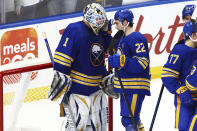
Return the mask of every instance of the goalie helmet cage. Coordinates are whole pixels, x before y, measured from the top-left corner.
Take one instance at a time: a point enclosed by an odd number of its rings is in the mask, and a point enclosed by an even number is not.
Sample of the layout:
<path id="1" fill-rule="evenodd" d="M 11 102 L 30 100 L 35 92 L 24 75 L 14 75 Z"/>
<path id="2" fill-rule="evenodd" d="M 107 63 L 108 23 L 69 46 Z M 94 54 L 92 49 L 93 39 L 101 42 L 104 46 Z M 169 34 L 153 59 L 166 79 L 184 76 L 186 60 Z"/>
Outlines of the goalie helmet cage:
<path id="1" fill-rule="evenodd" d="M 41 70 L 46 69 L 52 68 L 52 63 L 43 63 L 45 64 L 35 65 L 29 66 L 11 69 L 3 71 L 0 72 L 0 131 L 4 131 L 4 121 L 3 114 L 4 116 L 3 105 L 4 107 L 3 100 L 3 77 L 9 75 L 20 73 L 23 73 L 28 72 Z M 108 131 L 113 131 L 113 101 L 112 99 L 108 97 L 109 114 L 109 118 Z"/>

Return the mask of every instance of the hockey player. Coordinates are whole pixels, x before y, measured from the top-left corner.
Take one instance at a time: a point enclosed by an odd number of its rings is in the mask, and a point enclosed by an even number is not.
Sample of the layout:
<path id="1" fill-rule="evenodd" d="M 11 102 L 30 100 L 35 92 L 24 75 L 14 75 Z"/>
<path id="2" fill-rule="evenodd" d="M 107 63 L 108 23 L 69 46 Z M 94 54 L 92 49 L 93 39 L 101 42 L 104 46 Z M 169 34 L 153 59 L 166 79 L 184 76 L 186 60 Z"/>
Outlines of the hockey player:
<path id="1" fill-rule="evenodd" d="M 162 73 L 162 80 L 165 86 L 168 90 L 171 93 L 175 95 L 174 100 L 176 111 L 175 123 L 175 128 L 179 129 L 181 131 L 185 131 L 189 128 L 189 124 L 195 110 L 195 107 L 193 106 L 193 102 L 190 91 L 186 88 L 185 83 L 185 79 L 187 75 L 188 75 L 190 71 L 190 67 L 191 67 L 193 62 L 197 57 L 197 50 L 194 48 L 197 47 L 197 36 L 194 28 L 197 28 L 197 23 L 192 24 L 191 20 L 190 22 L 185 23 L 183 30 L 185 38 L 184 39 L 184 44 L 181 44 L 175 45 L 170 54 L 167 63 L 164 65 Z"/>
<path id="2" fill-rule="evenodd" d="M 185 23 L 191 20 L 193 13 L 195 9 L 195 5 L 191 4 L 193 5 L 187 5 L 183 8 L 182 13 L 182 19 L 184 23 Z M 184 43 L 184 39 L 183 39 L 179 41 L 174 45 L 183 44 Z"/>
<path id="3" fill-rule="evenodd" d="M 197 107 L 197 96 L 196 97 L 197 91 L 197 59 L 194 63 L 194 64 L 189 76 L 186 78 L 186 85 L 189 90 L 190 90 L 192 98 L 193 98 L 195 104 L 193 105 L 196 107 Z M 192 119 L 189 129 L 189 131 L 196 131 L 197 129 L 197 123 L 196 119 L 197 115 L 197 108 L 195 110 L 195 112 Z"/>
<path id="4" fill-rule="evenodd" d="M 145 37 L 139 32 L 135 32 L 133 28 L 133 19 L 134 17 L 132 11 L 128 10 L 120 10 L 116 12 L 114 17 L 115 21 L 116 29 L 118 30 L 122 30 L 124 31 L 124 35 L 121 39 L 116 47 L 116 52 L 113 56 L 109 56 L 108 61 L 109 65 L 113 68 L 117 68 L 119 72 L 122 81 L 129 103 L 134 119 L 137 124 L 138 131 L 144 131 L 144 127 L 140 120 L 140 113 L 143 101 L 145 97 L 145 95 L 150 95 L 150 83 L 149 54 L 147 41 Z M 121 109 L 122 123 L 126 130 L 127 131 L 132 131 L 136 129 L 131 121 L 131 119 L 127 105 L 124 99 L 123 92 L 122 93 L 120 82 L 118 81 L 118 77 L 116 73 L 115 72 L 114 85 L 114 90 L 116 93 L 120 93 L 120 103 Z"/>
<path id="5" fill-rule="evenodd" d="M 187 5 L 183 8 L 182 13 L 182 18 L 184 22 L 185 23 L 191 20 L 192 16 L 193 13 L 195 9 L 195 5 L 191 4 L 193 5 Z"/>
<path id="6" fill-rule="evenodd" d="M 108 117 L 108 112 L 107 101 L 106 97 L 100 89 L 99 84 L 103 78 L 108 74 L 104 65 L 104 55 L 108 47 L 109 43 L 111 39 L 111 35 L 107 33 L 108 22 L 104 8 L 99 4 L 93 3 L 86 6 L 84 10 L 83 21 L 72 23 L 67 26 L 64 32 L 57 48 L 55 52 L 54 59 L 54 70 L 60 74 L 59 78 L 56 72 L 52 84 L 51 89 L 55 89 L 55 91 L 49 93 L 52 100 L 56 99 L 65 92 L 68 97 L 69 95 L 69 104 L 72 110 L 73 115 L 75 123 L 77 130 L 91 130 L 106 131 L 107 127 Z M 71 82 L 72 80 L 72 83 L 69 90 L 66 89 Z M 56 86 L 62 82 L 60 87 Z M 62 89 L 61 94 L 60 92 L 58 89 Z"/>

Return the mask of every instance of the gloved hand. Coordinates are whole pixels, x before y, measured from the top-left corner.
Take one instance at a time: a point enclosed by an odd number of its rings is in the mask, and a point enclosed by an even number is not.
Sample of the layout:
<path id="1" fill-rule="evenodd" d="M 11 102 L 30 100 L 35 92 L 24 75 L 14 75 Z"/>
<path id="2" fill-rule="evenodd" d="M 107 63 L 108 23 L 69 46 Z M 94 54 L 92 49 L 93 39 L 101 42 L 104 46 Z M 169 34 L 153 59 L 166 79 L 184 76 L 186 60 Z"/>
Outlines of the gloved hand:
<path id="1" fill-rule="evenodd" d="M 51 86 L 51 87 L 48 94 L 48 98 L 53 101 L 56 101 L 58 98 L 58 103 L 61 103 L 62 100 L 64 95 L 69 91 L 72 81 L 70 77 L 71 76 L 68 76 L 64 74 L 57 71 L 55 71 L 54 74 L 53 80 Z"/>
<path id="2" fill-rule="evenodd" d="M 114 68 L 118 68 L 121 67 L 121 68 L 125 66 L 126 60 L 126 59 L 125 55 L 114 54 L 113 56 L 109 56 L 108 61 L 108 62 L 110 66 L 110 67 Z"/>
<path id="3" fill-rule="evenodd" d="M 112 24 L 113 20 L 109 19 L 111 20 L 106 20 L 105 23 L 101 29 L 104 31 L 105 31 L 109 34 L 113 33 L 112 32 Z"/>
<path id="4" fill-rule="evenodd" d="M 179 88 L 176 90 L 176 92 L 180 99 L 181 103 L 187 106 L 192 106 L 194 102 L 191 95 L 190 91 L 188 90 L 186 86 L 183 86 Z"/>
<path id="5" fill-rule="evenodd" d="M 114 87 L 113 89 L 114 85 L 114 82 L 113 84 L 114 78 L 114 74 L 110 74 L 106 76 L 105 76 L 100 83 L 99 87 L 100 87 L 105 94 L 112 98 L 117 99 L 119 98 L 119 94 L 118 94 L 114 92 Z"/>

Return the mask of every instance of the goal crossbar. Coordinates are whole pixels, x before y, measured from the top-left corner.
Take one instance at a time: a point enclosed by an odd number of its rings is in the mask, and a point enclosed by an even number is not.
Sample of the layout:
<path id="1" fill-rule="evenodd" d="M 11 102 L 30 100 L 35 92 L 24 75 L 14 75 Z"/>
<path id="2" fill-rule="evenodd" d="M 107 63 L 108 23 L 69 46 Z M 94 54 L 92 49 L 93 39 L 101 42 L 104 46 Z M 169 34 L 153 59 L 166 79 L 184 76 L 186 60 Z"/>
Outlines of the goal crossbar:
<path id="1" fill-rule="evenodd" d="M 24 67 L 17 68 L 13 69 L 5 70 L 0 72 L 0 131 L 3 131 L 3 127 L 4 129 L 3 125 L 4 121 L 3 123 L 3 77 L 7 75 L 15 74 L 20 73 L 24 73 L 26 72 L 39 70 L 43 69 L 52 68 L 52 63 L 44 63 L 46 64 L 35 65 Z"/>
<path id="2" fill-rule="evenodd" d="M 32 64 L 29 66 L 24 66 L 16 68 L 16 65 L 13 69 L 13 65 L 12 68 L 9 68 L 9 66 L 7 66 L 7 69 L 1 70 L 4 68 L 1 68 L 0 73 L 0 131 L 3 131 L 4 129 L 4 125 L 3 127 L 4 122 L 3 115 L 3 77 L 7 75 L 10 75 L 19 73 L 23 73 L 27 72 L 40 70 L 44 69 L 51 68 L 53 67 L 52 63 L 44 63 L 40 64 L 36 64 Z M 109 114 L 109 118 L 108 131 L 113 131 L 113 108 L 112 110 L 113 106 L 113 101 L 112 99 L 108 97 Z M 29 65 L 31 63 L 30 61 Z"/>

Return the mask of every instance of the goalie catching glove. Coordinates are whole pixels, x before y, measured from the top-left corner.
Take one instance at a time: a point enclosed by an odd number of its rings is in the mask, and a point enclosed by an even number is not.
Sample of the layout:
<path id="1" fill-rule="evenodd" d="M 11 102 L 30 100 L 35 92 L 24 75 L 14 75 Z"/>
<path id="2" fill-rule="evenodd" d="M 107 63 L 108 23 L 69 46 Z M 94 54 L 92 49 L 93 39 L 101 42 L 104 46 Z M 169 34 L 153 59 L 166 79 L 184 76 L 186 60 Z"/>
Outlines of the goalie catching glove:
<path id="1" fill-rule="evenodd" d="M 57 102 L 61 103 L 64 95 L 69 91 L 72 81 L 70 77 L 70 76 L 64 74 L 57 71 L 55 71 L 53 79 L 50 90 L 48 96 L 49 99 L 53 101 L 59 101 Z"/>
<path id="2" fill-rule="evenodd" d="M 110 74 L 106 76 L 102 79 L 102 80 L 99 86 L 100 86 L 100 87 L 104 93 L 108 95 L 108 96 L 112 98 L 117 99 L 119 98 L 119 94 L 115 93 L 113 89 L 114 85 L 113 81 L 114 79 L 114 74 Z"/>

